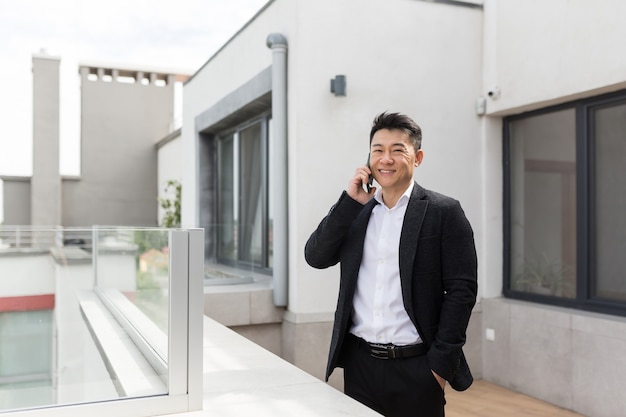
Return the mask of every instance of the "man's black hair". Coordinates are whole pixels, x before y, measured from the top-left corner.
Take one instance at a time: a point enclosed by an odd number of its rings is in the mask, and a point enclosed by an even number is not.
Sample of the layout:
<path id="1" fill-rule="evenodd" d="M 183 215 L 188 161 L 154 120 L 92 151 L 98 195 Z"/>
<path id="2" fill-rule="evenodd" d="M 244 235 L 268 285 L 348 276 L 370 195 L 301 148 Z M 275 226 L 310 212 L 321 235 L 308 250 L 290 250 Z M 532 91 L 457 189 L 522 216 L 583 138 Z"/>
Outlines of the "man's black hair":
<path id="1" fill-rule="evenodd" d="M 421 149 L 422 133 L 421 129 L 413 119 L 406 115 L 399 113 L 393 113 L 383 112 L 375 117 L 370 134 L 370 145 L 374 135 L 378 130 L 385 129 L 391 130 L 398 129 L 403 131 L 408 134 L 410 140 L 416 151 Z"/>

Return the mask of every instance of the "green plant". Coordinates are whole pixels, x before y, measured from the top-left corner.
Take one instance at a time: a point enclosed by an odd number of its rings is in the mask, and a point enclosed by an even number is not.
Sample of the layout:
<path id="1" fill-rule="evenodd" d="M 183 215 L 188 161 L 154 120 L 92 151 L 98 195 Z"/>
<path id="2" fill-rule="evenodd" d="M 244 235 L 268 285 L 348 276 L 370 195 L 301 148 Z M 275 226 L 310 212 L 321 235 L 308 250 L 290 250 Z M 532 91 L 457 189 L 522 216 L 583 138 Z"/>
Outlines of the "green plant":
<path id="1" fill-rule="evenodd" d="M 161 224 L 161 226 L 169 228 L 181 227 L 181 208 L 182 184 L 176 180 L 168 180 L 164 190 L 166 194 L 171 192 L 172 188 L 174 191 L 174 198 L 159 198 L 159 203 L 165 212 Z"/>

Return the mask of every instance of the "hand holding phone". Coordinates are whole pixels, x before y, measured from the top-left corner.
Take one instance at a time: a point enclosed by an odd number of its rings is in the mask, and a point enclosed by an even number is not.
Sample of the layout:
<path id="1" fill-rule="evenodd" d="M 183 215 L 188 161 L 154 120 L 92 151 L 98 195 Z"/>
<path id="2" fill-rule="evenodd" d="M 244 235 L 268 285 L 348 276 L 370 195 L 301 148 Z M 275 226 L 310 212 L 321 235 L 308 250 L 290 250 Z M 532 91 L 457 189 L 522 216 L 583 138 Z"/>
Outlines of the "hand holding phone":
<path id="1" fill-rule="evenodd" d="M 346 189 L 347 194 L 356 201 L 365 204 L 372 198 L 372 193 L 376 188 L 372 186 L 374 177 L 371 173 L 369 154 L 365 165 L 360 165 L 355 171 L 354 175 L 350 180 Z M 364 176 L 364 172 L 368 177 Z"/>

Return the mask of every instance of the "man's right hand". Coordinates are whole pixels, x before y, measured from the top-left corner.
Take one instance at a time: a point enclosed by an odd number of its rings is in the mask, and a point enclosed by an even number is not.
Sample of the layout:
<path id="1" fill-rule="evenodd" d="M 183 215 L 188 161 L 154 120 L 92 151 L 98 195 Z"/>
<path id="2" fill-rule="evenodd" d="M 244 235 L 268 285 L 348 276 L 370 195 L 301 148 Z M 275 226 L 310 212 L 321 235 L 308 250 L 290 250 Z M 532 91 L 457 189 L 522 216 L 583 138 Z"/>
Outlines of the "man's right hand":
<path id="1" fill-rule="evenodd" d="M 377 187 L 372 187 L 369 193 L 363 188 L 368 182 L 369 176 L 371 172 L 370 168 L 365 165 L 364 166 L 357 168 L 353 177 L 348 184 L 346 192 L 353 199 L 357 201 L 362 204 L 365 204 L 373 197 Z"/>

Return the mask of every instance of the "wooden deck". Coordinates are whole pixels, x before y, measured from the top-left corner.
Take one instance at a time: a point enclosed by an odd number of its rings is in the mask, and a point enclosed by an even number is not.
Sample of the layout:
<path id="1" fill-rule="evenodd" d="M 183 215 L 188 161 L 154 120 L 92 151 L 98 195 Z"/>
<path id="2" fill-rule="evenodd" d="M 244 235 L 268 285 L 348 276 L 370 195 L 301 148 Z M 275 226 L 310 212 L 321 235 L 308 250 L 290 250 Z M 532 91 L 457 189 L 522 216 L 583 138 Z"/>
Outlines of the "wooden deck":
<path id="1" fill-rule="evenodd" d="M 583 417 L 582 415 L 566 410 L 536 399 L 478 379 L 467 391 L 458 393 L 449 387 L 446 388 L 446 417 L 573 417 Z"/>

